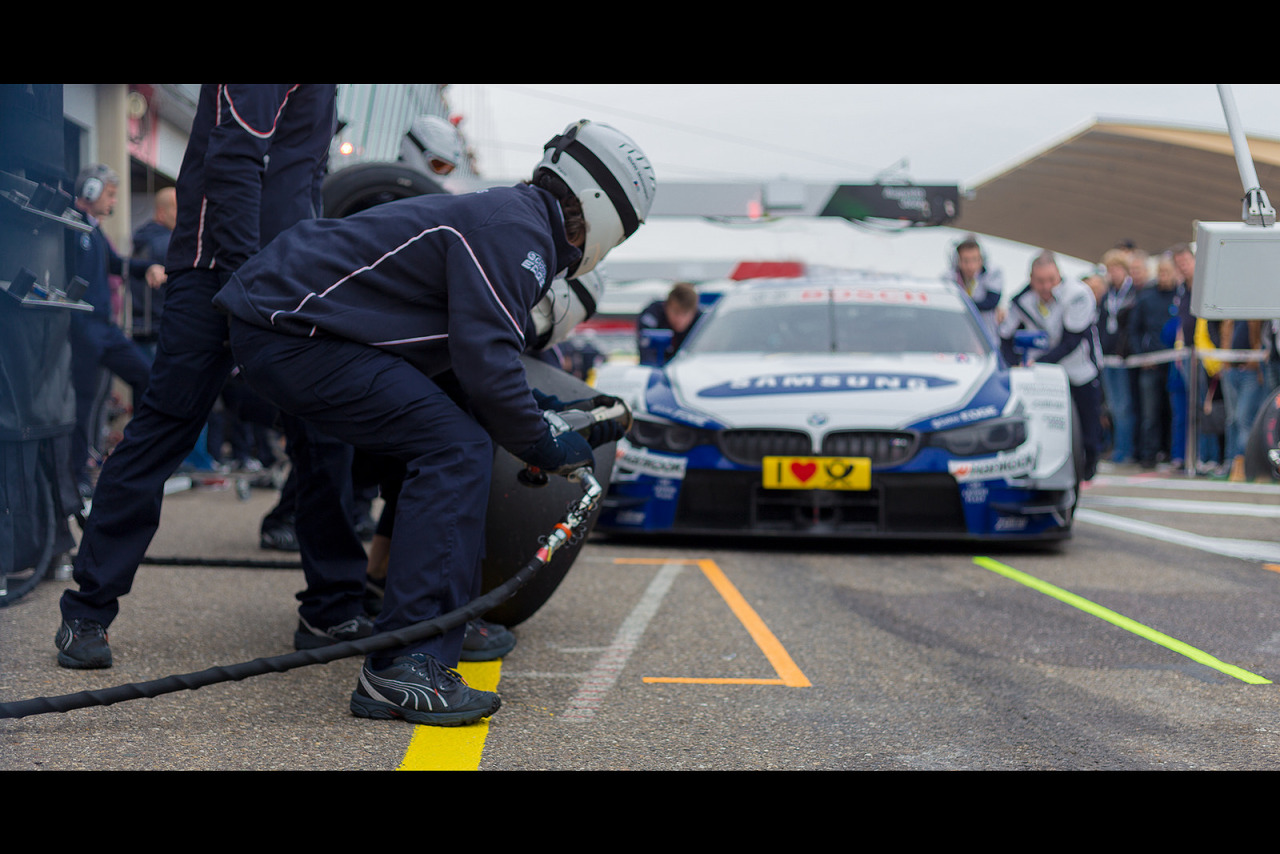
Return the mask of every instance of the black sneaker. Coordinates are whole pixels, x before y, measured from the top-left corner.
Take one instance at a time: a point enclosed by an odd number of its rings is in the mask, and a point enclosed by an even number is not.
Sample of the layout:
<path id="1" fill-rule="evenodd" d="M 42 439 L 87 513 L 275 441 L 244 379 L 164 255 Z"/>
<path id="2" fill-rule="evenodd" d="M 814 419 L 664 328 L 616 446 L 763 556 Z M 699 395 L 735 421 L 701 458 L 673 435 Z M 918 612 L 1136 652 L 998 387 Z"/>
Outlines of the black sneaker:
<path id="1" fill-rule="evenodd" d="M 292 525 L 281 525 L 277 526 L 263 527 L 260 532 L 260 548 L 274 550 L 296 552 L 300 550 L 296 535 L 296 531 Z"/>
<path id="2" fill-rule="evenodd" d="M 375 634 L 372 621 L 362 613 L 345 622 L 323 629 L 312 626 L 304 619 L 300 618 L 298 628 L 295 632 L 295 649 L 299 650 L 319 648 L 340 642 L 356 640 Z"/>
<path id="3" fill-rule="evenodd" d="M 103 669 L 112 667 L 112 654 L 109 646 L 106 628 L 98 622 L 86 619 L 73 618 L 63 621 L 55 637 L 55 643 L 59 650 L 58 663 L 65 668 L 78 669 Z"/>
<path id="4" fill-rule="evenodd" d="M 373 671 L 367 661 L 359 674 L 357 687 L 351 696 L 350 707 L 352 715 L 374 719 L 403 719 L 412 723 L 439 726 L 458 726 L 472 723 L 495 713 L 502 703 L 496 693 L 472 689 L 456 671 L 441 664 L 430 655 L 416 654 L 396 658 L 389 668 Z"/>
<path id="5" fill-rule="evenodd" d="M 478 619 L 467 623 L 460 661 L 489 661 L 499 659 L 513 649 L 516 644 L 516 638 L 507 628 L 498 624 Z"/>

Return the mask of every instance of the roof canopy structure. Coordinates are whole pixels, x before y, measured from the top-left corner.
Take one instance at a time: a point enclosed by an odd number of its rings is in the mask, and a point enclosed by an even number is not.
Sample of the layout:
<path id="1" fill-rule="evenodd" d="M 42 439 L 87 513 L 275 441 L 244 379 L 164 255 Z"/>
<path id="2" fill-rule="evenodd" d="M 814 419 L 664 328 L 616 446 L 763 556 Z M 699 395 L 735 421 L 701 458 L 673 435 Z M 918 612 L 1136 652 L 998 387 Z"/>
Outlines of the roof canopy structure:
<path id="1" fill-rule="evenodd" d="M 953 227 L 1012 240 L 1089 260 L 1098 260 L 1105 251 L 1126 240 L 1153 254 L 1195 238 L 1195 220 L 1241 222 L 1244 190 L 1227 132 L 1100 120 L 1034 156 L 972 188 L 972 198 L 964 199 Z M 1247 140 L 1261 187 L 1271 196 L 1280 196 L 1280 140 L 1250 136 Z"/>

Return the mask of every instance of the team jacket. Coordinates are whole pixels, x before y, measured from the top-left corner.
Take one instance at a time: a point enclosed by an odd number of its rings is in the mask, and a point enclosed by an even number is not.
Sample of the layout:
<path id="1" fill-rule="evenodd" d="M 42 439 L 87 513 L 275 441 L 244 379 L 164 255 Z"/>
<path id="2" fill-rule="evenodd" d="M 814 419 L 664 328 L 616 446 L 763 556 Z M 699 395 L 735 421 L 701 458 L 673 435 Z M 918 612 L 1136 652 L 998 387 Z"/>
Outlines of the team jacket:
<path id="1" fill-rule="evenodd" d="M 239 320 L 291 336 L 338 336 L 398 354 L 431 377 L 452 369 L 477 419 L 500 445 L 518 454 L 544 438 L 548 430 L 530 391 L 519 359 L 534 331 L 529 312 L 555 278 L 580 258 L 581 252 L 566 241 L 560 205 L 551 194 L 527 184 L 460 195 L 432 194 L 386 203 L 345 218 L 305 221 L 286 231 L 245 264 L 213 300 Z"/>
<path id="2" fill-rule="evenodd" d="M 641 336 L 646 330 L 672 330 L 673 333 L 665 354 L 666 358 L 672 357 L 679 349 L 702 317 L 702 313 L 700 309 L 687 329 L 683 332 L 675 332 L 672 328 L 665 312 L 665 300 L 658 300 L 650 303 L 642 312 L 637 321 L 637 345 L 639 345 Z"/>
<path id="3" fill-rule="evenodd" d="M 285 228 L 301 220 L 321 216 L 321 184 L 327 166 L 329 145 L 336 128 L 336 84 L 204 84 L 176 186 L 178 209 L 177 225 L 170 241 L 166 267 L 170 274 L 184 269 L 199 268 L 232 272 Z"/>
<path id="4" fill-rule="evenodd" d="M 93 229 L 91 233 L 76 232 L 76 274 L 86 281 L 87 287 L 83 300 L 94 306 L 93 319 L 104 322 L 113 322 L 110 276 L 144 275 L 150 262 L 137 259 L 124 260 L 116 251 L 102 230 L 100 222 L 86 213 L 81 214 Z"/>
<path id="5" fill-rule="evenodd" d="M 1041 305 L 1038 297 L 1029 284 L 1012 300 L 1009 312 L 1000 329 L 1002 352 L 1011 364 L 1017 363 L 1012 347 L 1013 336 L 1020 329 L 1047 332 L 1049 340 L 1049 349 L 1041 351 L 1030 351 L 1027 355 L 1038 362 L 1062 364 L 1072 385 L 1084 385 L 1094 380 L 1099 374 L 1099 346 L 1096 326 L 1097 306 L 1092 291 L 1080 281 L 1064 278 L 1053 290 L 1053 302 L 1048 306 Z"/>

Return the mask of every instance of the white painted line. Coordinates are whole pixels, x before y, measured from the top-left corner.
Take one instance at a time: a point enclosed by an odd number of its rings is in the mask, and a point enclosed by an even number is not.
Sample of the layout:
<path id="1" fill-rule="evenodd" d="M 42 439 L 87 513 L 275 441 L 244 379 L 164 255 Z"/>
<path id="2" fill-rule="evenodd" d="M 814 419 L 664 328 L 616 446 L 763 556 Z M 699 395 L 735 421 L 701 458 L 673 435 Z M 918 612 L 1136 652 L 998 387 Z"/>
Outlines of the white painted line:
<path id="1" fill-rule="evenodd" d="M 1149 477 L 1134 477 L 1099 475 L 1090 481 L 1091 487 L 1114 486 L 1193 491 L 1269 494 L 1280 497 L 1280 484 L 1268 483 L 1234 483 L 1227 481 Z"/>
<path id="2" fill-rule="evenodd" d="M 684 565 L 677 563 L 667 563 L 657 574 L 639 601 L 621 625 L 613 641 L 584 680 L 576 694 L 560 717 L 561 720 L 580 722 L 591 720 L 605 695 L 617 680 L 648 625 Z"/>
<path id="3" fill-rule="evenodd" d="M 1110 496 L 1087 495 L 1082 498 L 1081 505 L 1088 507 L 1121 507 L 1180 513 L 1194 513 L 1200 515 L 1221 515 L 1272 518 L 1280 518 L 1280 505 L 1261 505 L 1236 502 L 1202 501 L 1159 498 L 1145 498 Z"/>
<path id="4" fill-rule="evenodd" d="M 1172 528 L 1125 518 L 1081 507 L 1075 514 L 1075 520 L 1123 531 L 1211 553 L 1246 560 L 1280 564 L 1280 544 L 1274 542 L 1220 538 L 1198 535 Z"/>

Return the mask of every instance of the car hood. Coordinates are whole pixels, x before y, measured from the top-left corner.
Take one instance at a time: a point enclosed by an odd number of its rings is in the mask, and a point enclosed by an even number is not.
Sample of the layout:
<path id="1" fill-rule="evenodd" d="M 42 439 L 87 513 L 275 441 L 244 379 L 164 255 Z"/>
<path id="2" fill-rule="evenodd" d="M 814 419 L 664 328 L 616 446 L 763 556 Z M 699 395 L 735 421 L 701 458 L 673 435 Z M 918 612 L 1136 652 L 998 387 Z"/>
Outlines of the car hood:
<path id="1" fill-rule="evenodd" d="M 907 354 L 898 356 L 725 354 L 683 355 L 667 366 L 665 373 L 672 396 L 681 409 L 699 411 L 726 427 L 764 426 L 803 429 L 848 426 L 896 430 L 967 408 L 996 372 L 998 364 L 994 355 L 949 354 Z M 1008 397 L 984 392 L 980 402 L 999 413 Z M 661 382 L 650 386 L 651 400 L 664 396 Z"/>

